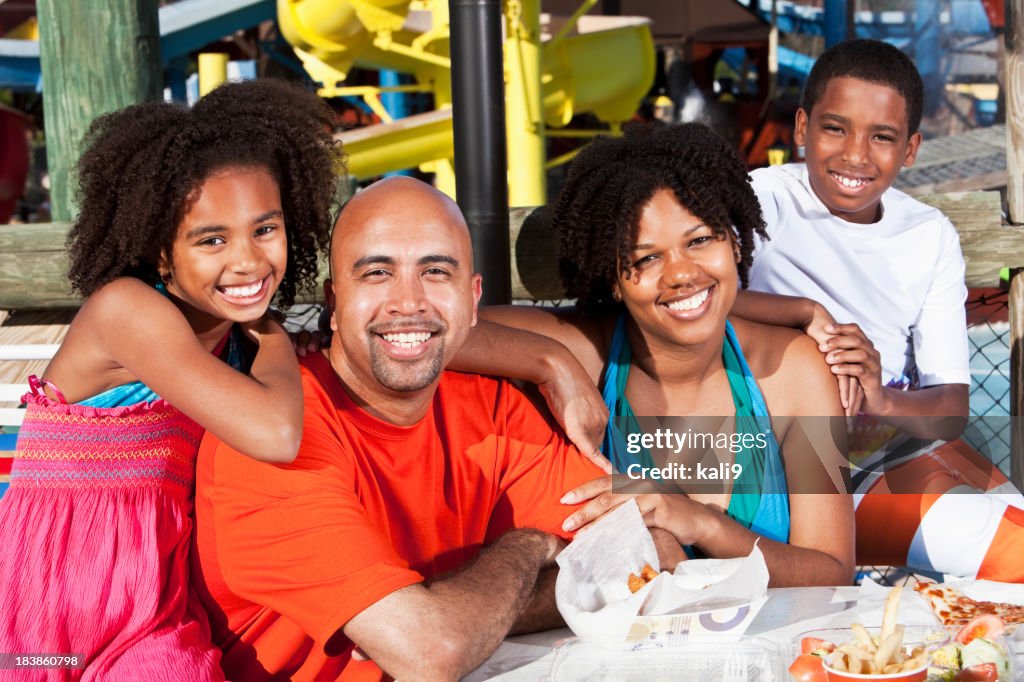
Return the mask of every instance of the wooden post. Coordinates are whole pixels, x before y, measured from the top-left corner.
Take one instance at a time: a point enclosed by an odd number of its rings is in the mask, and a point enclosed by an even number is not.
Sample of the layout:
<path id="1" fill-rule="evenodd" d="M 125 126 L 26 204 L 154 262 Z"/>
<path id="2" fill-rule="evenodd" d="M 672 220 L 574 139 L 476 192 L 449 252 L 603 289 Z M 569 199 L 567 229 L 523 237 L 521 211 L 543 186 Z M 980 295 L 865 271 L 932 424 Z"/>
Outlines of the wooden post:
<path id="1" fill-rule="evenodd" d="M 1024 0 L 1006 0 L 1006 19 L 1004 37 L 1004 86 L 1007 144 L 1007 164 L 1008 178 L 1007 197 L 1010 222 L 1016 224 L 1024 223 L 1024 131 Z"/>
<path id="2" fill-rule="evenodd" d="M 1010 386 L 1011 480 L 1018 490 L 1024 489 L 1024 417 L 1024 386 L 1021 381 L 1024 376 L 1024 275 L 1024 268 L 1015 268 L 1011 270 L 1010 286 L 1008 300 L 1010 328 Z"/>
<path id="3" fill-rule="evenodd" d="M 163 87 L 160 59 L 160 41 L 157 0 L 105 0 L 101 2 L 70 2 L 66 0 L 38 0 L 37 7 L 40 35 L 40 58 L 43 78 L 44 113 L 53 220 L 73 221 L 76 211 L 73 199 L 74 190 L 71 172 L 81 152 L 80 143 L 92 120 L 99 115 L 139 102 L 160 99 Z"/>

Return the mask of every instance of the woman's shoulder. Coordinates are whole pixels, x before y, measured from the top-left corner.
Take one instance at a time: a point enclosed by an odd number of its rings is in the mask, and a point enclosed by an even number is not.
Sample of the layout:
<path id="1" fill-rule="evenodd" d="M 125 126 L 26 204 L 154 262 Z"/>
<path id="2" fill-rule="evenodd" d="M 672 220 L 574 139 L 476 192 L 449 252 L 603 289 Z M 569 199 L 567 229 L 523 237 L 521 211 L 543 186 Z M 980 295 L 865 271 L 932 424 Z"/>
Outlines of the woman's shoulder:
<path id="1" fill-rule="evenodd" d="M 788 327 L 763 323 L 734 317 L 729 317 L 738 341 L 749 366 L 756 376 L 773 373 L 779 369 L 795 369 L 795 365 L 802 365 L 810 356 L 820 356 L 814 341 L 802 331 Z"/>
<path id="2" fill-rule="evenodd" d="M 816 409 L 822 407 L 822 394 L 827 392 L 829 398 L 837 391 L 835 381 L 813 339 L 801 331 L 792 328 L 755 322 L 738 318 L 730 318 L 740 346 L 751 370 L 765 394 L 765 398 L 774 413 L 794 415 L 804 413 L 807 408 Z"/>

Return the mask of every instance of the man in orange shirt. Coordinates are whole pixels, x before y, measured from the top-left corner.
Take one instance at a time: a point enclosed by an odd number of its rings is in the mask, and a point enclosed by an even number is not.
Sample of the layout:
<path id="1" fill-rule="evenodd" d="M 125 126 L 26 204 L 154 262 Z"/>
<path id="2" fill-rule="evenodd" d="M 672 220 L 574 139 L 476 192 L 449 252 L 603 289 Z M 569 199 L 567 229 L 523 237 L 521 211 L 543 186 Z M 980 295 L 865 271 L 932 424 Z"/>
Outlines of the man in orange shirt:
<path id="1" fill-rule="evenodd" d="M 334 333 L 327 354 L 315 353 L 302 360 L 305 417 L 302 446 L 294 464 L 275 465 L 256 462 L 208 436 L 201 449 L 197 470 L 195 582 L 210 614 L 214 638 L 224 652 L 222 664 L 229 679 L 457 679 L 484 662 L 511 630 L 552 626 L 553 560 L 565 538 L 560 524 L 574 510 L 558 503 L 564 492 L 603 473 L 569 444 L 516 388 L 504 380 L 443 371 L 475 323 L 482 278 L 473 272 L 469 232 L 455 203 L 429 186 L 405 177 L 377 183 L 351 200 L 338 218 L 330 249 L 333 284 L 327 288 Z"/>

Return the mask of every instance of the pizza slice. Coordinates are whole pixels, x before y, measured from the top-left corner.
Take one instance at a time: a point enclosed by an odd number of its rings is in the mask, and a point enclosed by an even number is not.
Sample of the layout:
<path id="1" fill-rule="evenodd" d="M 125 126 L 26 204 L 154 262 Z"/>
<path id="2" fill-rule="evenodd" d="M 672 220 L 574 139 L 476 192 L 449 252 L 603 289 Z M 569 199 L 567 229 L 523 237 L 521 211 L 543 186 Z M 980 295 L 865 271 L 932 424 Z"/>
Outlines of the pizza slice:
<path id="1" fill-rule="evenodd" d="M 918 582 L 914 588 L 927 602 L 944 626 L 951 627 L 962 627 L 975 617 L 984 614 L 996 615 L 1006 623 L 1008 631 L 1012 632 L 1016 625 L 1024 622 L 1024 605 L 998 602 L 981 601 L 972 599 L 951 585 L 934 583 Z"/>

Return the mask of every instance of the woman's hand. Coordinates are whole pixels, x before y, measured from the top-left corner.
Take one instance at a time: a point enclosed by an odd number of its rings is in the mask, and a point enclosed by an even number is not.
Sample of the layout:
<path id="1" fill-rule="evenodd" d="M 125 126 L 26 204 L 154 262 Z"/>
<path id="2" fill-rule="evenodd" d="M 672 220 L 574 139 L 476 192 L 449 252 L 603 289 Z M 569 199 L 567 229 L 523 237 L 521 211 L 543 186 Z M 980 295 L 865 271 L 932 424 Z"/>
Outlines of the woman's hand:
<path id="1" fill-rule="evenodd" d="M 599 451 L 609 416 L 609 411 L 594 383 L 578 363 L 562 363 L 552 369 L 552 379 L 539 383 L 538 387 L 550 410 L 570 440 L 579 450 L 604 471 L 611 474 L 611 462 Z"/>
<path id="2" fill-rule="evenodd" d="M 589 501 L 567 517 L 562 527 L 566 531 L 578 530 L 595 521 L 630 499 L 635 500 L 648 528 L 659 528 L 673 535 L 680 545 L 700 545 L 710 527 L 712 510 L 702 503 L 693 500 L 683 493 L 612 493 L 614 477 L 604 476 L 585 483 L 570 491 L 560 499 L 563 504 L 578 504 Z"/>

